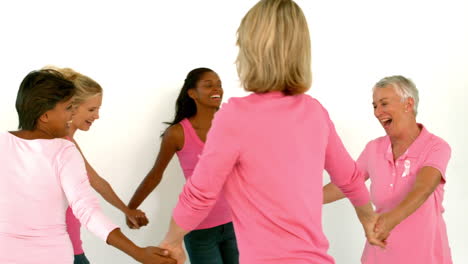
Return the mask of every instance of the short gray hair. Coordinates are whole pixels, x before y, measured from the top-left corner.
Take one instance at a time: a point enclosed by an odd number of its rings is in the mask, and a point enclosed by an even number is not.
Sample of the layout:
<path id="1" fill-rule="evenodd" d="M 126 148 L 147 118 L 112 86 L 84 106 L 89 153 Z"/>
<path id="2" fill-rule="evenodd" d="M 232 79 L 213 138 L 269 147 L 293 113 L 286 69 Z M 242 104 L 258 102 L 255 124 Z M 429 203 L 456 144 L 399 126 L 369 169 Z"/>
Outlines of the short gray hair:
<path id="1" fill-rule="evenodd" d="M 414 102 L 414 106 L 413 109 L 416 116 L 419 102 L 419 93 L 414 83 L 409 79 L 403 76 L 399 75 L 393 75 L 395 76 L 390 76 L 383 78 L 375 84 L 373 88 L 373 92 L 378 88 L 383 88 L 389 85 L 393 86 L 396 92 L 401 98 L 402 102 L 408 98 L 413 98 Z"/>

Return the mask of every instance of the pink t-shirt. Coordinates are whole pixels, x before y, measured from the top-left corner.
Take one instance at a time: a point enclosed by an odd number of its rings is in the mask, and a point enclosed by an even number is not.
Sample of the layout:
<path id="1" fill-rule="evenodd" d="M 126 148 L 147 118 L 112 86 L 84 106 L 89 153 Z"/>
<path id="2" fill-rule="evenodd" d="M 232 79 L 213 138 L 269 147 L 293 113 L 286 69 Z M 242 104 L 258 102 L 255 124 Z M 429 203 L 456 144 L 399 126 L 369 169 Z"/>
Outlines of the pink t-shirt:
<path id="1" fill-rule="evenodd" d="M 451 264 L 452 262 L 445 224 L 443 217 L 444 209 L 442 205 L 444 194 L 444 186 L 446 179 L 445 171 L 451 154 L 451 150 L 448 144 L 442 139 L 428 132 L 421 124 L 421 133 L 404 154 L 394 161 L 389 136 L 381 137 L 369 142 L 357 161 L 359 167 L 371 181 L 370 190 L 372 200 L 378 213 L 382 213 L 390 211 L 403 201 L 414 185 L 418 172 L 424 167 L 433 167 L 441 172 L 443 180 L 420 208 L 394 228 L 387 240 L 388 244 L 385 250 L 366 244 L 362 258 L 362 264 L 391 264 L 400 263 L 423 264 Z"/>
<path id="2" fill-rule="evenodd" d="M 0 137 L 0 175 L 2 175 L 2 184 L 0 184 L 0 250 L 0 263 L 41 263 L 60 264 L 73 263 L 73 251 L 69 236 L 66 229 L 65 218 L 66 210 L 69 204 L 83 225 L 101 239 L 105 241 L 109 233 L 117 227 L 102 214 L 98 201 L 89 183 L 83 158 L 73 143 L 63 139 L 47 139 L 25 140 L 17 137 L 7 132 L 1 132 Z"/>
<path id="3" fill-rule="evenodd" d="M 254 94 L 241 98 L 233 98 L 218 111 L 213 121 L 203 152 L 192 176 L 187 181 L 181 194 L 173 216 L 177 224 L 186 230 L 193 230 L 208 214 L 215 203 L 218 195 L 223 189 L 231 210 L 242 264 L 304 264 L 316 263 L 327 264 L 334 263 L 333 258 L 327 254 L 328 242 L 322 230 L 322 201 L 323 169 L 328 170 L 332 180 L 351 200 L 356 205 L 363 205 L 371 201 L 364 183 L 364 179 L 344 147 L 326 111 L 318 101 L 307 95 L 286 96 L 279 92 L 271 92 L 264 94 Z"/>
<path id="4" fill-rule="evenodd" d="M 188 179 L 192 174 L 202 152 L 204 147 L 204 143 L 198 136 L 188 119 L 185 119 L 180 122 L 184 132 L 184 146 L 177 154 L 179 161 L 184 173 L 185 178 Z M 230 209 L 222 191 L 221 191 L 214 206 L 208 216 L 194 229 L 204 229 L 213 227 L 228 223 L 232 221 Z"/>

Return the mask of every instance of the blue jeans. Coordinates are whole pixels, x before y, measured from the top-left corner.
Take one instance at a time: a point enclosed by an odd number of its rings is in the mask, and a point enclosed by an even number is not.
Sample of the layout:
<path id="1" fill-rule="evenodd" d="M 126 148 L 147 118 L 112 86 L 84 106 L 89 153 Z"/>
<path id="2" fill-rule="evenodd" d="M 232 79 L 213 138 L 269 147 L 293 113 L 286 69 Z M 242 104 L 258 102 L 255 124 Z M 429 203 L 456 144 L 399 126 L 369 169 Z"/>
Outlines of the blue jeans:
<path id="1" fill-rule="evenodd" d="M 74 255 L 74 264 L 90 264 L 89 260 L 86 257 L 84 253 L 79 255 Z"/>
<path id="2" fill-rule="evenodd" d="M 238 260 L 239 256 L 236 239 L 232 222 L 211 228 L 205 229 L 195 230 L 187 234 L 184 238 L 185 246 L 188 253 L 191 264 L 239 264 Z"/>

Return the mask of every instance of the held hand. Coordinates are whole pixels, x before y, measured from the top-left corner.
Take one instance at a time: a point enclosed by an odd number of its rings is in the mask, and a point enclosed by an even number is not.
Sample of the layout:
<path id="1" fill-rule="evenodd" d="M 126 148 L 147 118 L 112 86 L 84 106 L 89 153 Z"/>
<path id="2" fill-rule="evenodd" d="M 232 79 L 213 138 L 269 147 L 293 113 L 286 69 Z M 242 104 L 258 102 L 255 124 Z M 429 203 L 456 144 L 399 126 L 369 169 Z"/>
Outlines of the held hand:
<path id="1" fill-rule="evenodd" d="M 364 230 L 365 228 L 366 237 L 368 241 L 371 245 L 377 246 L 383 249 L 385 249 L 386 245 L 386 240 L 385 242 L 386 237 L 384 238 L 379 237 L 375 231 L 375 226 L 378 218 L 378 214 L 374 214 L 371 219 L 367 223 L 363 224 Z"/>
<path id="2" fill-rule="evenodd" d="M 170 255 L 169 251 L 161 248 L 155 247 L 145 247 L 147 248 L 143 248 L 140 254 L 140 258 L 136 258 L 140 263 L 147 264 L 177 264 L 176 260 L 170 257 Z"/>
<path id="3" fill-rule="evenodd" d="M 371 245 L 378 246 L 383 249 L 387 246 L 385 240 L 378 236 L 376 232 L 375 231 L 375 227 L 379 217 L 380 216 L 373 212 L 371 214 L 363 215 L 359 215 L 359 219 L 364 229 L 366 237 L 368 241 Z"/>
<path id="4" fill-rule="evenodd" d="M 377 221 L 375 226 L 374 231 L 376 234 L 376 238 L 379 240 L 385 241 L 388 237 L 389 236 L 391 231 L 398 223 L 398 222 L 394 216 L 390 213 L 385 213 L 380 215 Z"/>
<path id="5" fill-rule="evenodd" d="M 182 245 L 182 242 L 178 243 L 175 243 L 171 244 L 165 241 L 163 241 L 162 243 L 161 241 L 160 247 L 165 249 L 169 250 L 170 253 L 169 256 L 177 260 L 177 264 L 184 264 L 186 260 L 186 257 L 185 252 Z"/>
<path id="6" fill-rule="evenodd" d="M 146 226 L 149 222 L 145 214 L 145 213 L 140 210 L 136 209 L 129 209 L 126 213 L 126 222 L 128 227 L 132 229 L 138 229 L 142 226 Z"/>

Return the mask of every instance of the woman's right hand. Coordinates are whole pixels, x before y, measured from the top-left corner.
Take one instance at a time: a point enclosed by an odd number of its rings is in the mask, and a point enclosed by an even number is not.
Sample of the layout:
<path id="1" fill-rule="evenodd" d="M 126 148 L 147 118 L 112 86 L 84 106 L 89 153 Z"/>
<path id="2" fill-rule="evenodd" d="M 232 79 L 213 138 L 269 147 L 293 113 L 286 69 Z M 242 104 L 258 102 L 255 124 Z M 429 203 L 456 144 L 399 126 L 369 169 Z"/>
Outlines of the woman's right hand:
<path id="1" fill-rule="evenodd" d="M 141 263 L 146 264 L 176 264 L 178 263 L 175 259 L 171 258 L 170 253 L 168 250 L 157 247 L 145 247 L 147 248 L 142 248 L 138 255 L 135 259 Z"/>
<path id="2" fill-rule="evenodd" d="M 376 224 L 380 216 L 374 212 L 370 202 L 365 205 L 355 207 L 356 212 L 359 219 L 364 229 L 366 237 L 368 241 L 371 245 L 378 246 L 383 249 L 386 247 L 386 242 L 384 237 L 378 237 L 378 236 L 375 230 Z"/>
<path id="3" fill-rule="evenodd" d="M 391 211 L 391 212 L 384 213 L 380 215 L 379 216 L 375 226 L 374 231 L 376 232 L 377 238 L 377 239 L 385 241 L 390 234 L 390 233 L 395 227 L 397 225 L 401 222 L 400 221 L 396 215 L 392 213 L 395 211 Z"/>
<path id="4" fill-rule="evenodd" d="M 182 242 L 174 243 L 168 243 L 167 241 L 163 241 L 159 246 L 170 251 L 169 256 L 177 260 L 177 264 L 184 264 L 186 260 L 186 257 L 185 252 L 182 245 Z"/>

